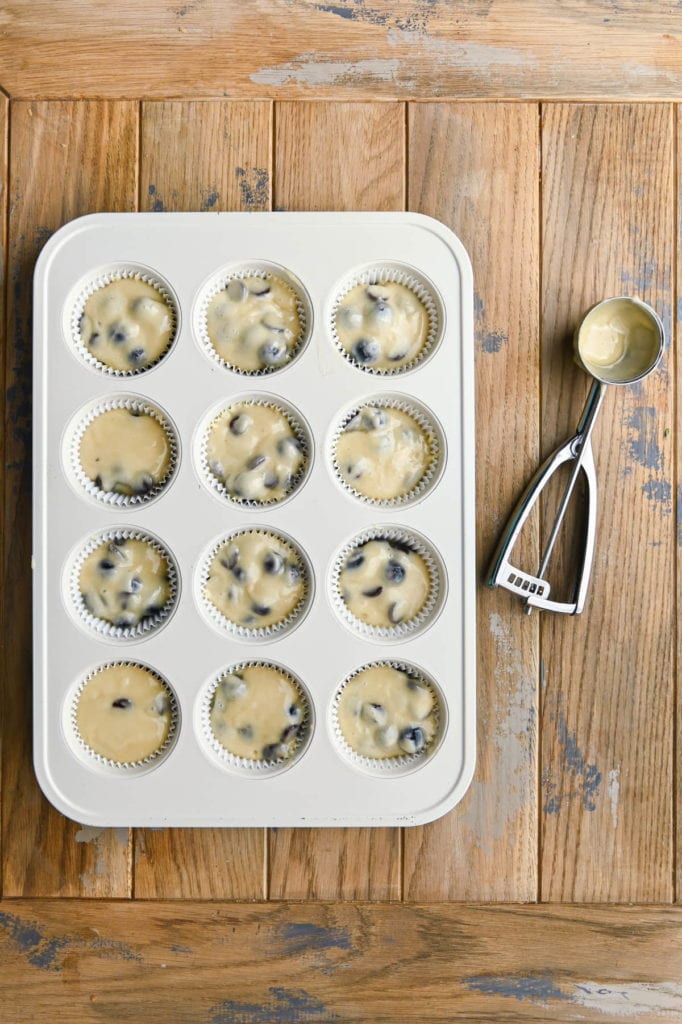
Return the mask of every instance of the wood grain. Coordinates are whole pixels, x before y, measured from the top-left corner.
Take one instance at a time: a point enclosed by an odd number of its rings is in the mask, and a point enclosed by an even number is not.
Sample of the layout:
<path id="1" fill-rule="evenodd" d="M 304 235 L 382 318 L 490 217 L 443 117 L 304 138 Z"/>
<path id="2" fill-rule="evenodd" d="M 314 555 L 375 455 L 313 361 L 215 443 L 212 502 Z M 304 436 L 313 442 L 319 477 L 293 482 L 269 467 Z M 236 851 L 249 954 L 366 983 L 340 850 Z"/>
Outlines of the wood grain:
<path id="1" fill-rule="evenodd" d="M 120 0 L 113 21 L 103 0 L 85 5 L 79 0 L 4 0 L 0 38 L 2 84 L 12 97 L 177 97 L 390 99 L 487 97 L 673 98 L 680 95 L 682 80 L 679 53 L 679 10 L 665 0 L 651 0 L 643 7 L 639 0 L 581 0 L 549 4 L 541 0 L 467 0 L 454 4 L 446 0 L 270 0 L 254 4 L 226 4 L 221 0 L 147 0 L 143 20 L 136 0 Z"/>
<path id="2" fill-rule="evenodd" d="M 6 261 L 6 247 L 8 200 L 8 154 L 9 132 L 9 102 L 6 97 L 0 97 L 0 273 L 2 277 L 2 286 L 0 290 L 0 358 L 4 367 L 7 347 L 6 340 L 7 268 Z M 7 624 L 5 614 L 4 564 L 0 572 L 4 575 L 0 588 L 0 657 L 4 666 Z M 2 751 L 5 722 L 4 701 L 0 701 L 0 816 L 2 795 Z M 4 536 L 5 488 L 6 475 L 3 470 L 0 481 L 0 537 Z M 5 467 L 5 430 L 0 438 L 0 465 Z M 5 393 L 3 388 L 0 397 L 0 422 L 5 423 Z M 0 866 L 2 861 L 2 837 L 0 828 Z M 3 684 L 0 678 L 0 698 L 3 692 Z M 2 874 L 0 870 L 0 891 L 2 887 Z"/>
<path id="3" fill-rule="evenodd" d="M 650 1024 L 682 1018 L 682 908 L 619 908 L 364 904 L 291 905 L 200 903 L 6 901 L 0 905 L 0 985 L 4 1024 L 60 1021 L 71 1024 L 103 1021 L 198 1024 L 334 1024 L 421 1024 L 425 1021 L 501 1022 L 598 1020 L 604 1024 Z"/>
<path id="4" fill-rule="evenodd" d="M 422 104 L 409 106 L 408 207 L 444 221 L 460 236 L 471 256 L 474 268 L 476 324 L 477 562 L 479 580 L 483 578 L 500 530 L 538 460 L 539 416 L 539 267 L 538 108 L 536 104 Z M 538 621 L 525 618 L 520 603 L 505 591 L 478 588 L 478 748 L 475 780 L 461 804 L 450 814 L 426 828 L 405 830 L 405 896 L 411 899 L 535 900 L 537 895 L 537 745 Z M 531 521 L 516 555 L 519 566 L 538 562 L 537 526 Z"/>
<path id="5" fill-rule="evenodd" d="M 682 602 L 682 445 L 680 441 L 682 422 L 682 407 L 680 403 L 680 390 L 682 386 L 682 362 L 679 355 L 679 341 L 682 330 L 682 224 L 679 219 L 682 208 L 682 109 L 678 104 L 675 108 L 675 161 L 676 179 L 673 184 L 676 195 L 675 221 L 677 225 L 673 262 L 676 272 L 674 282 L 675 289 L 673 307 L 675 314 L 676 333 L 675 337 L 676 435 L 675 494 L 677 558 L 675 619 L 678 623 Z M 674 741 L 674 774 L 675 828 L 674 840 L 675 848 L 675 894 L 677 901 L 682 903 L 682 691 L 679 678 L 680 667 L 682 663 L 682 632 L 678 624 L 675 671 L 676 727 Z"/>
<path id="6" fill-rule="evenodd" d="M 6 635 L 3 705 L 5 712 L 2 785 L 3 887 L 4 895 L 125 896 L 129 893 L 130 852 L 128 830 L 82 829 L 56 812 L 42 795 L 35 780 L 31 760 L 31 318 L 33 261 L 53 230 L 78 215 L 97 210 L 135 210 L 137 195 L 137 104 L 129 102 L 17 102 L 11 108 L 10 188 L 5 433 L 5 525 L 3 551 L 5 595 L 11 595 L 12 619 Z"/>
<path id="7" fill-rule="evenodd" d="M 639 386 L 608 391 L 594 441 L 600 489 L 597 550 L 589 600 L 582 617 L 545 616 L 541 623 L 541 650 L 545 668 L 542 729 L 542 898 L 550 901 L 664 901 L 672 899 L 672 784 L 675 519 L 673 512 L 673 376 L 669 349 L 661 369 Z M 543 108 L 543 172 L 542 439 L 544 455 L 573 432 L 590 383 L 572 362 L 570 335 L 581 314 L 596 301 L 609 295 L 634 294 L 650 302 L 661 313 L 670 339 L 672 290 L 672 111 L 669 105 L 559 105 Z"/>
<path id="8" fill-rule="evenodd" d="M 270 103 L 195 102 L 143 103 L 141 127 L 140 192 L 146 209 L 184 211 L 255 210 L 270 209 Z M 136 897 L 255 899 L 264 897 L 266 842 L 264 829 L 148 829 L 135 832 L 134 892 Z"/>
<path id="9" fill-rule="evenodd" d="M 274 205 L 279 210 L 383 210 L 404 208 L 404 104 L 279 103 L 275 109 L 275 132 Z M 400 829 L 328 829 L 296 830 L 280 829 L 270 832 L 270 896 L 274 899 L 399 899 L 401 894 Z"/>

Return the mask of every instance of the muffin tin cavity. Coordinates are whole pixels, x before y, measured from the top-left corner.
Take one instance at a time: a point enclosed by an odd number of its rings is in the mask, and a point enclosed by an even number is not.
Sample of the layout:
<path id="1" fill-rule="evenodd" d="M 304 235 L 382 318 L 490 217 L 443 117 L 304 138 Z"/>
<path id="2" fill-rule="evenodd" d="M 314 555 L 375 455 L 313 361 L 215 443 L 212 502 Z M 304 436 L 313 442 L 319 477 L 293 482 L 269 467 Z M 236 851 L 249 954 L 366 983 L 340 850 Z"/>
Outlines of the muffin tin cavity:
<path id="1" fill-rule="evenodd" d="M 382 263 L 368 266 L 346 277 L 337 287 L 329 318 L 329 329 L 336 348 L 352 365 L 366 373 L 386 376 L 405 373 L 423 364 L 432 354 L 442 338 L 444 327 L 444 307 L 434 285 L 414 268 L 399 263 Z"/>
<path id="2" fill-rule="evenodd" d="M 89 367 L 109 376 L 126 377 L 138 375 L 151 369 L 167 356 L 177 336 L 179 327 L 179 305 L 168 283 L 155 272 L 138 264 L 118 264 L 102 268 L 79 285 L 66 310 L 66 334 L 75 352 Z"/>
<path id="3" fill-rule="evenodd" d="M 442 429 L 430 412 L 416 400 L 397 394 L 382 394 L 368 397 L 344 410 L 334 425 L 328 450 L 328 455 L 335 477 L 343 488 L 356 499 L 370 505 L 383 508 L 406 507 L 419 501 L 437 484 L 445 463 L 445 439 Z"/>
<path id="4" fill-rule="evenodd" d="M 178 571 L 174 558 L 164 544 L 150 533 L 132 528 L 112 528 L 99 532 L 77 547 L 68 564 L 65 575 L 66 600 L 70 610 L 80 624 L 106 641 L 131 641 L 143 639 L 160 629 L 168 620 L 177 604 L 179 589 Z"/>
<path id="5" fill-rule="evenodd" d="M 177 700 L 171 685 L 156 670 L 141 662 L 113 661 L 98 666 L 78 682 L 67 699 L 64 711 L 64 726 L 68 742 L 76 754 L 92 766 L 113 774 L 140 774 L 159 764 L 169 753 L 176 739 L 179 726 L 179 713 Z"/>
<path id="6" fill-rule="evenodd" d="M 267 395 L 245 395 L 211 411 L 200 426 L 198 434 L 198 448 L 195 452 L 200 477 L 211 492 L 234 505 L 249 508 L 265 508 L 281 504 L 301 488 L 311 467 L 313 447 L 312 436 L 300 413 L 281 399 Z"/>
<path id="7" fill-rule="evenodd" d="M 282 636 L 300 624 L 311 604 L 313 595 L 313 572 L 308 558 L 292 539 L 278 531 L 260 527 L 237 529 L 215 541 L 200 560 L 195 583 L 195 598 L 207 620 L 224 635 L 229 634 L 241 640 L 266 642 Z"/>
<path id="8" fill-rule="evenodd" d="M 194 314 L 195 333 L 204 352 L 224 368 L 244 376 L 261 376 L 274 373 L 291 364 L 305 348 L 312 330 L 312 307 L 309 296 L 300 281 L 285 268 L 263 261 L 254 261 L 226 269 L 213 276 L 200 292 Z"/>
<path id="9" fill-rule="evenodd" d="M 447 715 L 445 701 L 440 689 L 426 672 L 409 663 L 396 661 L 381 661 L 364 665 L 346 678 L 333 696 L 330 714 L 331 731 L 338 752 L 354 766 L 379 776 L 402 775 L 422 767 L 437 749 L 445 730 Z"/>
<path id="10" fill-rule="evenodd" d="M 312 701 L 300 680 L 289 670 L 273 662 L 249 661 L 233 665 L 221 672 L 204 689 L 199 699 L 199 726 L 201 738 L 209 754 L 223 766 L 253 778 L 263 778 L 288 769 L 303 756 L 312 735 L 313 725 Z"/>
<path id="11" fill-rule="evenodd" d="M 79 492 L 99 503 L 121 509 L 134 508 L 154 501 L 170 486 L 178 467 L 180 447 L 177 431 L 166 412 L 154 403 L 133 394 L 121 394 L 92 401 L 75 415 L 66 431 L 63 448 L 63 459 L 69 479 Z"/>

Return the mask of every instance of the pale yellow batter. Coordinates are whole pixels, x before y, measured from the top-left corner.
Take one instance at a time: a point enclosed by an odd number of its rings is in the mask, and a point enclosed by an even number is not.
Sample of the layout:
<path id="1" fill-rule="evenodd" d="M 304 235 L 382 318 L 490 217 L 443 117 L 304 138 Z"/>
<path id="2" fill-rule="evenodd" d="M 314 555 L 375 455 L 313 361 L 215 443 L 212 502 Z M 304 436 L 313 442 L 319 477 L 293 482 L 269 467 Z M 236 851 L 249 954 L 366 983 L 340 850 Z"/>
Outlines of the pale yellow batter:
<path id="1" fill-rule="evenodd" d="M 171 343 L 174 329 L 173 312 L 159 291 L 151 285 L 134 278 L 121 278 L 113 281 L 94 292 L 87 300 L 80 323 L 81 340 L 86 349 L 100 362 L 116 370 L 132 372 L 142 369 L 155 362 L 163 355 Z"/>
<path id="2" fill-rule="evenodd" d="M 100 545 L 86 557 L 80 571 L 80 590 L 84 605 L 92 615 L 119 628 L 136 626 L 145 620 L 153 618 L 168 604 L 171 592 L 168 575 L 169 569 L 167 560 L 151 545 L 144 541 L 118 537 Z"/>
<path id="3" fill-rule="evenodd" d="M 303 564 L 291 545 L 267 533 L 260 531 L 249 531 L 238 535 L 221 546 L 211 560 L 208 577 L 203 590 L 204 596 L 230 622 L 253 630 L 282 623 L 300 604 L 305 594 L 305 577 Z"/>
<path id="4" fill-rule="evenodd" d="M 102 491 L 130 496 L 147 494 L 167 478 L 170 468 L 170 443 L 166 431 L 156 418 L 148 414 L 122 408 L 108 410 L 100 414 L 86 427 L 81 440 L 79 454 L 80 464 L 87 477 Z"/>
<path id="5" fill-rule="evenodd" d="M 385 759 L 426 752 L 437 733 L 437 703 L 432 689 L 421 679 L 387 665 L 374 665 L 360 671 L 343 688 L 337 707 L 338 724 L 349 747 L 359 755 L 374 759 Z"/>
<path id="6" fill-rule="evenodd" d="M 134 764 L 152 756 L 164 745 L 170 732 L 172 720 L 170 695 L 166 687 L 153 673 L 139 665 L 125 663 L 106 667 L 100 670 L 86 683 L 77 700 L 76 721 L 78 734 L 91 750 L 105 758 L 121 764 Z"/>
<path id="7" fill-rule="evenodd" d="M 336 312 L 335 322 L 336 332 L 343 348 L 359 366 L 388 371 L 399 369 L 414 360 L 425 344 L 429 329 L 429 318 L 424 305 L 410 289 L 398 282 L 371 285 L 358 284 L 345 295 Z"/>
<path id="8" fill-rule="evenodd" d="M 596 374 L 614 380 L 630 380 L 649 369 L 658 352 L 659 338 L 656 326 L 650 315 L 636 303 L 624 298 L 603 303 L 590 312 L 581 325 L 578 337 L 579 354 L 589 369 L 593 365 Z"/>
<path id="9" fill-rule="evenodd" d="M 230 496 L 237 499 L 269 503 L 280 500 L 291 492 L 304 465 L 305 457 L 300 444 L 283 412 L 274 407 L 245 402 L 232 404 L 215 419 L 210 427 L 207 445 L 207 457 L 210 470 L 225 487 Z"/>
<path id="10" fill-rule="evenodd" d="M 300 694 L 288 676 L 273 667 L 253 664 L 246 666 L 224 676 L 218 684 L 212 699 L 210 711 L 210 723 L 216 739 L 231 755 L 248 760 L 278 761 L 290 758 L 300 744 L 306 715 Z"/>
<path id="11" fill-rule="evenodd" d="M 279 277 L 269 273 L 266 278 L 251 276 L 232 280 L 210 300 L 207 312 L 207 332 L 211 343 L 220 357 L 228 364 L 244 371 L 273 370 L 285 365 L 293 356 L 300 340 L 302 330 L 295 292 Z"/>
<path id="12" fill-rule="evenodd" d="M 427 601 L 430 591 L 430 578 L 426 563 L 420 555 L 401 542 L 379 539 L 369 541 L 354 548 L 345 558 L 344 565 L 339 575 L 338 587 L 345 604 L 354 616 L 370 626 L 390 628 L 403 623 L 408 623 L 417 616 Z"/>
<path id="13" fill-rule="evenodd" d="M 375 500 L 388 500 L 403 497 L 411 492 L 423 477 L 432 461 L 428 441 L 414 417 L 399 409 L 368 405 L 358 411 L 344 429 L 337 441 L 335 455 L 338 468 L 347 484 L 362 495 Z"/>

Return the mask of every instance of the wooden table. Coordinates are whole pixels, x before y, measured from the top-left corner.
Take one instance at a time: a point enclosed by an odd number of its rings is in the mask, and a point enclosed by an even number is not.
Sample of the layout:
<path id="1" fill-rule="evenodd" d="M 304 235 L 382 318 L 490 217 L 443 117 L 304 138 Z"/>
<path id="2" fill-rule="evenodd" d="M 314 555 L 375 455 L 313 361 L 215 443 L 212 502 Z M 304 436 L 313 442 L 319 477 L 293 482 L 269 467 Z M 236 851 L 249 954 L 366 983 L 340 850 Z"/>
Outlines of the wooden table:
<path id="1" fill-rule="evenodd" d="M 677 599 L 682 541 L 676 324 L 682 313 L 678 293 L 682 9 L 679 3 L 408 0 L 273 0 L 230 6 L 215 0 L 102 1 L 6 0 L 0 7 L 0 73 L 6 332 L 3 637 L 2 890 L 0 909 L 0 1018 L 1 1022 L 239 1022 L 682 1021 L 682 944 L 680 802 Z M 478 589 L 478 768 L 463 804 L 431 826 L 402 830 L 97 830 L 64 820 L 41 796 L 32 771 L 30 722 L 31 270 L 43 242 L 66 220 L 93 210 L 252 210 L 417 210 L 439 218 L 458 232 L 473 258 L 476 294 L 478 564 L 482 570 L 517 494 L 538 461 L 573 429 L 588 385 L 571 360 L 568 338 L 580 312 L 606 294 L 636 293 L 660 311 L 669 341 L 662 368 L 647 383 L 608 395 L 595 438 L 600 481 L 599 542 L 588 608 L 580 619 L 524 614 L 508 594 Z M 524 558 L 538 560 L 539 527 L 528 531 Z"/>

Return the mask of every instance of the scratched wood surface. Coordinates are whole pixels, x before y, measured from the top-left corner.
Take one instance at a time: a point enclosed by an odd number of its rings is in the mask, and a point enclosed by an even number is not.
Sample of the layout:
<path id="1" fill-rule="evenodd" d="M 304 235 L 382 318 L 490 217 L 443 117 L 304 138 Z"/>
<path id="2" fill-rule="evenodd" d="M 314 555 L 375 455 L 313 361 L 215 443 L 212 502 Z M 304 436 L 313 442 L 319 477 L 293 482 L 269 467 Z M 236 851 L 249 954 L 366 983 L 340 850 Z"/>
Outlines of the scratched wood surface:
<path id="1" fill-rule="evenodd" d="M 261 0 L 243 5 L 216 0 L 146 0 L 143 16 L 136 0 L 119 0 L 114 19 L 107 0 L 4 0 L 0 17 L 0 83 L 12 97 L 211 96 L 237 98 L 390 98 L 487 97 L 678 98 L 682 85 L 679 5 L 664 0 L 561 0 L 342 0 Z"/>

